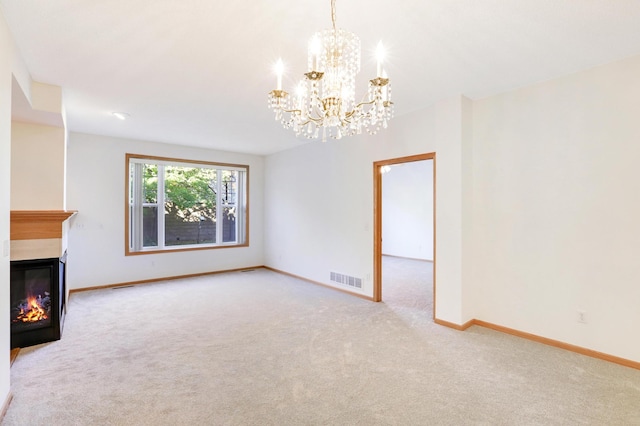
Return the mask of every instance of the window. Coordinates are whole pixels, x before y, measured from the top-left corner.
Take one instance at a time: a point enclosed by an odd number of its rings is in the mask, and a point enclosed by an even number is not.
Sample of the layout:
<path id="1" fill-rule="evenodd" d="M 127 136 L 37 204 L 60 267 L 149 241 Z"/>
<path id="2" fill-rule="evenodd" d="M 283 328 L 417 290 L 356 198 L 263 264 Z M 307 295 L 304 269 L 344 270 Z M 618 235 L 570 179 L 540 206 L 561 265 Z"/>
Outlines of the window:
<path id="1" fill-rule="evenodd" d="M 222 164 L 126 154 L 127 177 L 126 236 L 126 255 L 170 250 L 187 250 L 247 245 L 247 198 L 248 166 Z"/>

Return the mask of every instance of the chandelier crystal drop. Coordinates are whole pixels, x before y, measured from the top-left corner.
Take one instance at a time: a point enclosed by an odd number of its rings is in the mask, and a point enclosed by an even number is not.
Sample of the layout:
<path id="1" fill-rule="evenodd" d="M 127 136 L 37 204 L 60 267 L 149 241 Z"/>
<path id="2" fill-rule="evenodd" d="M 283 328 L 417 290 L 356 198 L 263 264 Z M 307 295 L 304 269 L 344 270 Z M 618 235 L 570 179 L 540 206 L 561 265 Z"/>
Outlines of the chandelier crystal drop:
<path id="1" fill-rule="evenodd" d="M 297 136 L 301 136 L 311 139 L 322 137 L 323 143 L 328 138 L 339 139 L 343 137 L 360 134 L 364 131 L 373 135 L 386 126 L 393 115 L 393 107 L 390 81 L 382 67 L 384 52 L 381 42 L 377 46 L 377 76 L 369 81 L 368 91 L 362 100 L 356 102 L 356 76 L 360 70 L 361 56 L 360 39 L 353 33 L 336 28 L 335 7 L 335 0 L 331 0 L 331 8 L 332 28 L 315 33 L 308 42 L 308 71 L 297 86 L 294 93 L 290 94 L 282 89 L 283 64 L 280 59 L 276 65 L 277 83 L 276 89 L 270 92 L 268 98 L 269 108 L 274 111 L 276 120 L 281 122 L 284 128 L 293 130 Z"/>

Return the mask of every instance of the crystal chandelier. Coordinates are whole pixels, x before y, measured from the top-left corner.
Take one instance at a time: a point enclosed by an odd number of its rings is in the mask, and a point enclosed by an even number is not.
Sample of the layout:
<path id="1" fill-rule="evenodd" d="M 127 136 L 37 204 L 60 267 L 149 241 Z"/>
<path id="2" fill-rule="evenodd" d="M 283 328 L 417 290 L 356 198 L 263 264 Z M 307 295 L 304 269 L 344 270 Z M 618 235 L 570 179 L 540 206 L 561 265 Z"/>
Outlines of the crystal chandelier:
<path id="1" fill-rule="evenodd" d="M 361 49 L 359 38 L 353 33 L 336 28 L 335 0 L 331 0 L 331 10 L 332 28 L 315 33 L 308 43 L 308 71 L 298 85 L 293 96 L 282 89 L 283 64 L 280 59 L 276 65 L 277 87 L 269 93 L 268 100 L 269 106 L 275 113 L 275 119 L 281 122 L 284 128 L 293 130 L 297 136 L 301 136 L 311 139 L 319 138 L 321 132 L 323 142 L 329 137 L 337 139 L 366 132 L 373 134 L 386 127 L 393 114 L 393 107 L 390 82 L 382 66 L 384 51 L 380 42 L 377 51 L 377 76 L 369 81 L 368 92 L 360 102 L 356 102 L 355 95 L 356 74 L 360 71 Z"/>

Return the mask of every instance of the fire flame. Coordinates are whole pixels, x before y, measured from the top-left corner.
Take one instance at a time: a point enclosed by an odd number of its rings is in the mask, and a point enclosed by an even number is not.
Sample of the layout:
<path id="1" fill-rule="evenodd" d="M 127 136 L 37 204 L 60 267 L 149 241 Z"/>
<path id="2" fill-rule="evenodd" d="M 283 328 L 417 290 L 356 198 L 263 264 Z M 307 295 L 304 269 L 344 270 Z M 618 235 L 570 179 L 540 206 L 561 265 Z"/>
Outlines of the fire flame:
<path id="1" fill-rule="evenodd" d="M 48 319 L 48 317 L 44 309 L 40 305 L 35 297 L 29 297 L 27 303 L 28 308 L 26 309 L 21 308 L 20 313 L 17 317 L 17 320 L 24 322 L 35 322 Z"/>

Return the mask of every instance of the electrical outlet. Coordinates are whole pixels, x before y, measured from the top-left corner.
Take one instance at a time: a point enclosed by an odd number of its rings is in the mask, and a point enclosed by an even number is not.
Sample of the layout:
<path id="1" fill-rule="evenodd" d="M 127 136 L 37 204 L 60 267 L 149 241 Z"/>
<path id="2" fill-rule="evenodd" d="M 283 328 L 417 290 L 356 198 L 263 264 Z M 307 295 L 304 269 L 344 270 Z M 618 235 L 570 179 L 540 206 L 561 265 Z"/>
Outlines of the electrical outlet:
<path id="1" fill-rule="evenodd" d="M 577 313 L 577 321 L 581 323 L 585 323 L 586 325 L 587 321 L 586 312 L 582 310 L 578 310 Z"/>

